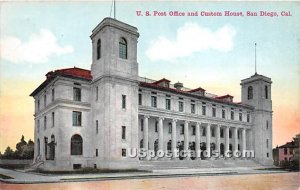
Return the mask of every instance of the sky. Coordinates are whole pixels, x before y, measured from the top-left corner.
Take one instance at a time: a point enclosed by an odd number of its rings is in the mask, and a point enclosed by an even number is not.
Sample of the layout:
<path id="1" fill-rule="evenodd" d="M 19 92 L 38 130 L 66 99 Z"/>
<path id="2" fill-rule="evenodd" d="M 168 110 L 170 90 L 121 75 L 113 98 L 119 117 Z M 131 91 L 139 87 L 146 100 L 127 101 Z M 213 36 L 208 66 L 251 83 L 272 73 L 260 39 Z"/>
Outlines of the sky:
<path id="1" fill-rule="evenodd" d="M 193 88 L 202 87 L 208 92 L 219 95 L 232 94 L 235 102 L 240 102 L 240 81 L 253 75 L 255 71 L 255 58 L 254 43 L 257 43 L 257 73 L 272 78 L 273 126 L 273 147 L 283 144 L 300 132 L 300 7 L 299 2 L 219 2 L 187 1 L 167 2 L 128 1 L 116 3 L 116 19 L 137 27 L 140 34 L 138 46 L 139 75 L 145 77 L 158 80 L 164 77 L 174 82 L 181 81 L 186 87 Z M 33 115 L 34 109 L 33 98 L 28 95 L 40 84 L 45 80 L 45 74 L 52 70 L 77 66 L 82 68 L 90 69 L 92 58 L 90 34 L 92 30 L 103 18 L 113 16 L 111 1 L 100 2 L 0 2 L 0 149 L 2 153 L 7 146 L 14 148 L 23 133 L 26 140 L 33 139 L 34 119 Z M 244 16 L 240 17 L 217 16 L 154 16 L 153 11 L 164 12 L 168 15 L 169 11 L 190 12 L 200 11 L 212 12 L 243 12 Z M 260 16 L 254 17 L 246 16 L 247 11 L 260 13 L 260 11 L 277 12 L 278 16 Z M 285 17 L 279 15 L 283 11 L 289 11 L 293 15 Z M 137 16 L 137 11 L 142 11 L 144 16 Z M 153 16 L 145 16 L 147 10 Z"/>

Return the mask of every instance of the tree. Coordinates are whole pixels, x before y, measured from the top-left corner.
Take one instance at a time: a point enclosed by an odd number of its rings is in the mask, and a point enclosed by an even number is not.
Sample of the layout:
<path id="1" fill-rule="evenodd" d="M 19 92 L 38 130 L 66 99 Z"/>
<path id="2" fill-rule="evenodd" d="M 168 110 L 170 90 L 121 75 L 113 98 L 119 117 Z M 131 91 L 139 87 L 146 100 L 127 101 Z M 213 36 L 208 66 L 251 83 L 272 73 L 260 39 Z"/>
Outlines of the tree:
<path id="1" fill-rule="evenodd" d="M 5 151 L 2 157 L 2 158 L 7 159 L 11 159 L 15 158 L 15 155 L 13 150 L 8 146 Z"/>

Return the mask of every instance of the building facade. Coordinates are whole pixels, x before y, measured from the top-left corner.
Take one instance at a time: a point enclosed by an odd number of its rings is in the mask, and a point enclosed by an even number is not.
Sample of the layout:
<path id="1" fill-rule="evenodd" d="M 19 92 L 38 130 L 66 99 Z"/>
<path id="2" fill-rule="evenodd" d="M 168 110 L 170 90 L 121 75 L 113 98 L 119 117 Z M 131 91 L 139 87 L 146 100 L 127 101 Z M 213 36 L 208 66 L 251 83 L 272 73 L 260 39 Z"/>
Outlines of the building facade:
<path id="1" fill-rule="evenodd" d="M 220 153 L 222 158 L 226 163 L 226 153 L 232 151 L 239 151 L 244 152 L 253 150 L 255 155 L 252 159 L 263 165 L 272 165 L 272 119 L 271 78 L 256 74 L 241 81 L 241 89 L 242 99 L 240 103 L 233 102 L 233 97 L 229 95 L 219 96 L 208 93 L 203 88 L 190 89 L 183 87 L 182 82 L 173 84 L 165 78 L 157 81 L 138 76 L 137 45 L 139 34 L 137 28 L 110 18 L 105 18 L 92 32 L 91 36 L 93 52 L 91 70 L 84 70 L 77 67 L 52 71 L 46 74 L 46 80 L 36 89 L 31 94 L 35 102 L 35 163 L 37 167 L 47 170 L 69 170 L 87 167 L 94 167 L 104 169 L 138 169 L 143 160 L 155 160 L 160 159 L 167 162 L 171 160 L 194 160 L 195 163 L 205 159 L 215 151 Z M 192 155 L 181 157 L 159 158 L 157 152 L 168 151 L 176 154 L 177 150 L 195 151 L 199 157 Z M 152 158 L 131 157 L 130 148 L 141 150 L 152 150 L 157 153 Z"/>

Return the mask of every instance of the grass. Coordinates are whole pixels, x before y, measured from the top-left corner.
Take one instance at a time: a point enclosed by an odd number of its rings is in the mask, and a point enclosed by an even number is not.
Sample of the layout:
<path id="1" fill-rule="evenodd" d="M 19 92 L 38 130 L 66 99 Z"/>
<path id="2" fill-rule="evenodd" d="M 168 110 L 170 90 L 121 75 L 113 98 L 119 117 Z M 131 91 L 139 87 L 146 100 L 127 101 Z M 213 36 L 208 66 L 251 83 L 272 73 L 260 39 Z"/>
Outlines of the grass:
<path id="1" fill-rule="evenodd" d="M 0 178 L 3 179 L 15 179 L 13 178 L 12 177 L 1 174 L 0 173 Z"/>

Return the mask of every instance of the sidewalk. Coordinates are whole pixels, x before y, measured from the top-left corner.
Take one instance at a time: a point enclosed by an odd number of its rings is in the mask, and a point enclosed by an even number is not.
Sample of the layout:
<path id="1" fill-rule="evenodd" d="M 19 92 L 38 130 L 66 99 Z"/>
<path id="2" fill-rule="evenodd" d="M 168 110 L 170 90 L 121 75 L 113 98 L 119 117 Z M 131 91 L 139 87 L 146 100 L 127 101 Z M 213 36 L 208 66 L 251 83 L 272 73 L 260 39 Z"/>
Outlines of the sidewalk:
<path id="1" fill-rule="evenodd" d="M 48 175 L 38 173 L 26 172 L 22 170 L 11 170 L 0 168 L 0 174 L 10 177 L 14 179 L 0 179 L 0 181 L 7 183 L 31 184 L 34 183 L 50 183 L 61 182 L 84 181 L 88 181 L 111 180 L 133 179 L 148 178 L 162 178 L 196 176 L 203 176 L 226 175 L 233 175 L 254 174 L 279 173 L 283 173 L 288 172 L 283 170 L 256 170 L 259 168 L 252 168 L 240 167 L 238 168 L 197 168 L 195 169 L 189 168 L 153 170 L 152 172 L 139 172 L 117 173 L 108 173 L 86 174 L 72 174 Z"/>

